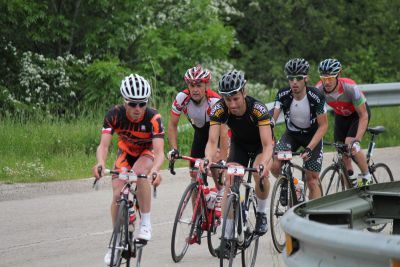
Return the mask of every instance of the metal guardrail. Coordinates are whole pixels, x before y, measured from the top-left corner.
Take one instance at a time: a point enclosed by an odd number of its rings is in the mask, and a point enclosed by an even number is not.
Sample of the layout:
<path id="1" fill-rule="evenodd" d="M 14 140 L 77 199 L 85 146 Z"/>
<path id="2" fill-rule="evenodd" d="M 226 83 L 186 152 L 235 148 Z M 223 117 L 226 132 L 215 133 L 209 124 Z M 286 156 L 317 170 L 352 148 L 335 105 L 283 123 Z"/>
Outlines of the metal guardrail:
<path id="1" fill-rule="evenodd" d="M 396 182 L 377 184 L 362 188 L 349 190 L 304 203 L 289 210 L 281 219 L 282 226 L 287 235 L 287 249 L 284 255 L 284 261 L 288 266 L 295 267 L 306 266 L 310 267 L 317 266 L 331 267 L 336 266 L 391 267 L 400 266 L 400 180 Z M 393 221 L 391 230 L 393 235 L 372 233 L 361 230 L 389 220 Z"/>
<path id="2" fill-rule="evenodd" d="M 381 106 L 400 105 L 400 82 L 395 83 L 391 83 L 369 84 L 360 84 L 359 86 L 367 97 L 367 101 L 369 106 L 373 107 L 377 106 Z M 185 131 L 192 126 L 189 124 L 185 124 L 178 127 L 178 131 Z M 283 114 L 282 111 L 280 115 L 275 124 L 280 124 L 284 122 Z M 274 102 L 270 102 L 265 104 L 269 110 L 273 108 Z M 332 108 L 328 107 L 328 111 Z"/>

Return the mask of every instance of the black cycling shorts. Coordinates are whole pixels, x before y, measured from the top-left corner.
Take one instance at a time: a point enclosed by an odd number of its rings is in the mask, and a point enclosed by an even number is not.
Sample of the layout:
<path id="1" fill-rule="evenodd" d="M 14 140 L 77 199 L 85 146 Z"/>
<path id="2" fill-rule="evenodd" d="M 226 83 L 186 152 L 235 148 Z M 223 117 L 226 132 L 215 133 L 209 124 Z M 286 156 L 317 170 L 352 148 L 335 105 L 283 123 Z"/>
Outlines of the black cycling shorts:
<path id="1" fill-rule="evenodd" d="M 282 151 L 286 150 L 297 151 L 301 147 L 305 148 L 309 144 L 315 133 L 299 134 L 301 133 L 292 133 L 286 130 L 279 141 L 277 143 L 275 147 L 275 151 Z M 309 160 L 305 162 L 304 168 L 308 170 L 316 172 L 320 172 L 322 167 L 323 155 L 323 144 L 322 139 L 312 151 L 311 156 Z"/>
<path id="2" fill-rule="evenodd" d="M 227 162 L 235 162 L 247 167 L 249 162 L 250 158 L 255 159 L 256 156 L 262 152 L 262 146 L 255 150 L 250 149 L 246 146 L 240 145 L 234 142 L 231 142 L 230 146 L 229 155 Z"/>
<path id="3" fill-rule="evenodd" d="M 194 158 L 204 158 L 205 156 L 205 150 L 208 139 L 208 132 L 202 131 L 197 130 L 195 129 L 192 143 L 190 156 Z M 190 162 L 190 167 L 192 167 L 193 169 L 194 163 L 195 162 Z"/>
<path id="4" fill-rule="evenodd" d="M 357 133 L 359 122 L 359 117 L 357 112 L 355 112 L 349 116 L 343 116 L 335 114 L 334 136 L 335 143 L 336 142 L 340 142 L 344 143 L 347 136 L 348 137 L 355 137 Z M 371 115 L 368 105 L 366 105 L 367 110 L 368 114 L 368 122 L 370 121 Z"/>

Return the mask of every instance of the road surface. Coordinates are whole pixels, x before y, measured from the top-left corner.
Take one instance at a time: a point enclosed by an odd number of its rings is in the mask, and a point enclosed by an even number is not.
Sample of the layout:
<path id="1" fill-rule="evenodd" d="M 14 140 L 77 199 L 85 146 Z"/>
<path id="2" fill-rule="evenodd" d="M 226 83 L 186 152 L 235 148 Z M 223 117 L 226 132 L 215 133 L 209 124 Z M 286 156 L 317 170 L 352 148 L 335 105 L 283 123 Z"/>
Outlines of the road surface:
<path id="1" fill-rule="evenodd" d="M 111 233 L 111 224 L 109 216 L 109 206 L 111 199 L 110 183 L 108 179 L 102 179 L 99 192 L 91 189 L 92 178 L 72 181 L 32 184 L 18 184 L 12 185 L 0 184 L 0 266 L 14 267 L 19 266 L 41 267 L 54 266 L 104 266 L 103 259 Z M 186 168 L 177 170 L 178 175 L 172 176 L 166 171 L 162 171 L 163 181 L 158 191 L 158 198 L 153 201 L 152 215 L 153 231 L 153 239 L 146 247 L 143 254 L 142 266 L 218 266 L 218 261 L 209 254 L 206 243 L 191 246 L 183 260 L 177 264 L 172 261 L 170 254 L 170 244 L 173 220 L 182 192 L 189 182 Z M 285 266 L 281 256 L 274 251 L 270 233 L 261 238 L 256 266 L 271 267 Z M 391 167 L 396 181 L 400 175 L 400 166 L 399 161 L 400 147 L 384 149 L 377 149 L 374 154 L 376 161 L 384 161 Z M 331 155 L 327 154 L 324 160 L 324 167 L 331 162 Z"/>

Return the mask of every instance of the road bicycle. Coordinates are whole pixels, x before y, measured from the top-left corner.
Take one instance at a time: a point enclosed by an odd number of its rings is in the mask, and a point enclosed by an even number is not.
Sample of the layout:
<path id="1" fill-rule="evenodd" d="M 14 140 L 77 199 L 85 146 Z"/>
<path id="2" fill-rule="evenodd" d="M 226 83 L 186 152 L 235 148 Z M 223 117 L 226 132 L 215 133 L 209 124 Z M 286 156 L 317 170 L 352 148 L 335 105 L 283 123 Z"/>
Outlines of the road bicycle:
<path id="1" fill-rule="evenodd" d="M 209 193 L 207 178 L 207 175 L 199 171 L 199 166 L 201 159 L 198 159 L 187 156 L 180 156 L 170 161 L 169 168 L 171 174 L 175 175 L 174 164 L 176 159 L 181 159 L 194 162 L 194 170 L 197 171 L 196 180 L 190 183 L 185 190 L 180 200 L 174 221 L 171 242 L 171 255 L 174 262 L 178 262 L 182 260 L 186 253 L 190 245 L 202 243 L 203 233 L 207 232 L 207 242 L 209 251 L 213 256 L 217 256 L 215 250 L 219 243 L 221 221 L 220 214 L 218 214 L 212 206 L 208 205 L 206 198 Z"/>
<path id="2" fill-rule="evenodd" d="M 324 145 L 329 145 L 334 146 L 337 152 L 333 159 L 333 163 L 324 170 L 321 175 L 321 182 L 325 189 L 324 193 L 326 195 L 346 190 L 352 186 L 345 166 L 343 160 L 344 156 L 349 155 L 348 144 L 324 142 Z M 372 128 L 368 128 L 367 131 L 371 136 L 368 146 L 368 151 L 366 157 L 369 170 L 371 174 L 373 183 L 381 183 L 394 181 L 392 173 L 389 167 L 384 163 L 375 163 L 372 158 L 374 147 L 375 149 L 375 137 L 386 130 L 383 126 L 377 126 Z"/>
<path id="3" fill-rule="evenodd" d="M 325 145 L 330 145 L 334 146 L 337 152 L 333 159 L 333 163 L 324 170 L 321 175 L 321 182 L 323 185 L 325 195 L 336 193 L 351 188 L 352 184 L 343 161 L 345 155 L 351 156 L 350 155 L 347 144 L 324 142 Z M 381 183 L 394 181 L 393 175 L 388 165 L 384 163 L 375 163 L 372 158 L 373 153 L 375 146 L 375 137 L 386 130 L 383 126 L 377 126 L 375 127 L 367 128 L 367 131 L 371 136 L 369 143 L 366 157 L 369 171 L 372 177 L 372 183 Z M 368 228 L 367 229 L 372 232 L 381 232 L 386 227 L 386 223 L 384 222 Z M 353 161 L 356 160 L 352 157 Z"/>
<path id="4" fill-rule="evenodd" d="M 116 175 L 118 179 L 122 180 L 126 182 L 120 192 L 120 198 L 117 202 L 118 208 L 117 218 L 114 227 L 113 232 L 108 247 L 111 251 L 111 257 L 110 266 L 114 267 L 118 267 L 125 264 L 129 267 L 131 258 L 136 258 L 136 266 L 140 267 L 141 263 L 142 253 L 144 247 L 147 243 L 147 240 L 137 239 L 134 238 L 135 228 L 135 223 L 140 215 L 139 205 L 137 197 L 137 186 L 134 186 L 138 178 L 142 178 L 147 179 L 149 176 L 140 174 L 136 175 L 132 170 L 128 172 L 120 172 L 107 169 L 103 173 L 108 174 Z M 156 189 L 154 186 L 153 191 L 153 197 L 156 197 Z M 95 187 L 98 179 L 95 179 L 93 186 Z M 99 174 L 103 170 L 99 167 Z"/>
<path id="5" fill-rule="evenodd" d="M 274 152 L 278 160 L 282 161 L 281 174 L 275 182 L 272 192 L 270 204 L 270 216 L 271 234 L 274 246 L 277 252 L 282 253 L 285 246 L 285 234 L 280 224 L 280 220 L 287 210 L 300 203 L 308 200 L 307 191 L 308 191 L 307 180 L 305 177 L 305 172 L 304 168 L 292 162 L 293 156 L 299 156 L 304 152 L 293 152 L 288 150 L 286 151 L 278 151 Z M 304 189 L 300 192 L 296 192 L 296 190 L 294 178 L 301 179 L 304 183 Z M 322 188 L 319 181 L 318 185 L 322 194 Z"/>
<path id="6" fill-rule="evenodd" d="M 219 249 L 220 266 L 232 266 L 237 255 L 241 253 L 241 260 L 242 266 L 255 266 L 259 243 L 259 235 L 255 233 L 257 200 L 254 188 L 252 184 L 252 172 L 258 172 L 257 168 L 246 167 L 239 165 L 234 165 L 228 164 L 228 166 L 217 164 L 211 164 L 210 168 L 226 169 L 228 175 L 233 175 L 233 181 L 225 205 L 222 227 L 221 243 Z M 252 166 L 254 161 L 254 157 L 250 157 L 248 166 Z M 260 179 L 260 187 L 262 191 L 264 190 L 263 179 Z M 263 171 L 263 166 L 259 165 L 260 173 Z M 227 231 L 227 224 L 229 220 L 231 223 Z M 244 177 L 247 171 L 247 179 Z"/>

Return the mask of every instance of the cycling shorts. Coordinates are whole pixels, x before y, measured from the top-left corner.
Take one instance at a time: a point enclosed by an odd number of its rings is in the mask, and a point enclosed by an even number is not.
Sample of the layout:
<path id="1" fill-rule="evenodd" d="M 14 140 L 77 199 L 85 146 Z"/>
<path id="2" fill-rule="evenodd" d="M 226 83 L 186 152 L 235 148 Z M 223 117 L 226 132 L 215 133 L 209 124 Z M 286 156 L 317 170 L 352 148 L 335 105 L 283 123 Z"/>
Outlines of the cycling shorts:
<path id="1" fill-rule="evenodd" d="M 198 130 L 195 129 L 191 149 L 190 156 L 194 158 L 204 158 L 205 156 L 205 151 L 206 145 L 208 141 L 208 132 L 204 133 L 206 132 Z M 190 167 L 193 168 L 194 164 L 194 162 L 190 162 Z"/>
<path id="2" fill-rule="evenodd" d="M 135 157 L 120 149 L 118 149 L 117 156 L 117 158 L 114 164 L 114 169 L 117 171 L 121 171 L 122 168 L 126 168 L 127 171 L 129 171 L 140 157 L 145 156 L 149 157 L 154 160 L 154 155 L 153 151 L 146 149 L 142 151 L 139 155 L 140 156 Z M 117 177 L 116 175 L 113 175 L 112 178 L 113 179 Z"/>
<path id="3" fill-rule="evenodd" d="M 315 133 L 301 134 L 290 133 L 286 130 L 279 141 L 277 143 L 275 147 L 275 151 L 282 151 L 286 150 L 297 151 L 301 147 L 305 148 L 309 144 Z M 320 172 L 322 167 L 323 155 L 323 144 L 321 140 L 316 147 L 312 150 L 311 156 L 309 160 L 305 162 L 304 167 L 305 169 L 316 172 Z"/>
<path id="4" fill-rule="evenodd" d="M 251 158 L 254 159 L 258 154 L 262 153 L 262 147 L 260 147 L 256 150 L 250 150 L 244 146 L 242 146 L 234 142 L 231 142 L 230 146 L 229 155 L 227 162 L 233 162 L 238 163 L 246 167 L 248 166 L 248 163 Z"/>
<path id="5" fill-rule="evenodd" d="M 355 112 L 349 116 L 343 116 L 335 114 L 334 136 L 335 143 L 336 142 L 340 142 L 345 143 L 346 136 L 347 137 L 356 137 L 357 132 L 359 123 L 359 117 L 357 112 Z M 369 123 L 371 117 L 371 113 L 369 108 L 367 104 L 366 106 L 368 114 L 368 121 Z"/>

